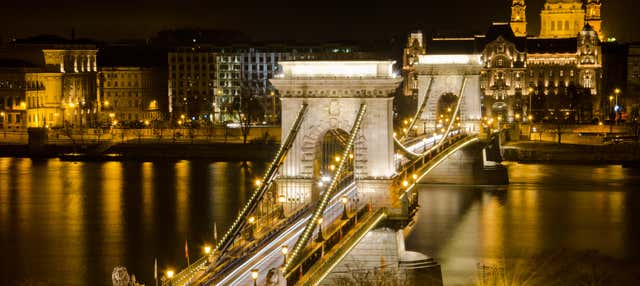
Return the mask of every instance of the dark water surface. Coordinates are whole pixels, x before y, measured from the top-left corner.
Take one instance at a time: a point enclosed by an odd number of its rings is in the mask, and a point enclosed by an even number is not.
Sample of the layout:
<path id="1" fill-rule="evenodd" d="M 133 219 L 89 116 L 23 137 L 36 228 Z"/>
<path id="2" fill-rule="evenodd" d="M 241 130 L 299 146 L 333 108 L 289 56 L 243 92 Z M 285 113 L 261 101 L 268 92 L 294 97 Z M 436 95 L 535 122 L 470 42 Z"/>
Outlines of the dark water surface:
<path id="1" fill-rule="evenodd" d="M 640 261 L 640 170 L 627 169 L 620 166 L 549 165 L 508 163 L 511 184 L 505 188 L 487 187 L 462 187 L 422 186 L 420 197 L 421 207 L 415 227 L 406 242 L 407 247 L 437 258 L 442 265 L 445 285 L 468 285 L 479 277 L 478 265 L 498 265 L 544 253 L 553 253 L 562 250 L 574 252 L 596 250 L 602 254 L 620 259 Z"/>
<path id="2" fill-rule="evenodd" d="M 220 234 L 226 229 L 251 190 L 253 179 L 260 176 L 266 167 L 266 163 L 254 163 L 245 168 L 239 162 L 214 162 L 198 161 L 73 163 L 56 160 L 34 161 L 27 159 L 0 158 L 0 285 L 11 285 L 21 281 L 47 282 L 52 285 L 111 285 L 110 277 L 113 266 L 124 265 L 147 285 L 153 285 L 153 260 L 157 255 L 160 269 L 184 267 L 184 242 L 188 240 L 192 259 L 200 255 L 202 245 L 211 241 L 213 221 L 217 221 Z M 407 239 L 407 247 L 437 257 L 442 264 L 447 284 L 467 283 L 473 280 L 478 263 L 492 263 L 508 257 L 523 257 L 531 253 L 564 248 L 575 249 L 596 249 L 614 257 L 640 259 L 640 172 L 615 166 L 524 165 L 510 164 L 509 168 L 512 185 L 502 188 L 422 186 L 421 207 L 415 229 Z"/>
<path id="3" fill-rule="evenodd" d="M 168 267 L 176 268 L 186 265 L 184 246 L 185 240 L 189 241 L 190 254 L 192 258 L 200 257 L 203 244 L 212 241 L 213 222 L 216 221 L 220 232 L 228 227 L 239 207 L 247 198 L 253 179 L 264 172 L 265 163 L 250 164 L 245 169 L 240 162 L 171 161 L 163 162 L 62 162 L 56 159 L 41 161 L 26 159 L 0 158 L 0 285 L 10 285 L 24 281 L 45 282 L 52 285 L 111 285 L 111 272 L 116 265 L 124 265 L 147 285 L 153 285 L 153 269 L 154 257 L 158 257 L 160 271 Z"/>

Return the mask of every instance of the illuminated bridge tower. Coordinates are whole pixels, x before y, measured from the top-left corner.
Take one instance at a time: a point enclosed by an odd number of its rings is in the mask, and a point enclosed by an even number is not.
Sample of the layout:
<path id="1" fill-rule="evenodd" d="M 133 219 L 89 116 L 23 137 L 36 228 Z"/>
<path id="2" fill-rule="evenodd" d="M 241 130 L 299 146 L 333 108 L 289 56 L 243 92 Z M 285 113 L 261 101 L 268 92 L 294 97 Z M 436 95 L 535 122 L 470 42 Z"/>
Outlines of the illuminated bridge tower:
<path id="1" fill-rule="evenodd" d="M 419 108 L 424 110 L 417 121 L 415 126 L 428 132 L 433 131 L 439 132 L 448 123 L 439 121 L 445 118 L 448 107 L 454 106 L 453 102 L 460 100 L 459 121 L 461 127 L 473 133 L 479 133 L 482 114 L 480 79 L 481 64 L 479 55 L 471 54 L 459 54 L 455 55 L 419 55 L 418 60 L 414 65 L 414 75 L 417 79 L 418 101 Z"/>
<path id="2" fill-rule="evenodd" d="M 321 181 L 323 177 L 330 176 L 322 166 L 322 158 L 327 156 L 323 141 L 331 134 L 348 134 L 353 126 L 362 105 L 366 104 L 366 111 L 354 142 L 353 155 L 353 174 L 357 182 L 358 198 L 360 202 L 372 200 L 382 206 L 389 202 L 389 189 L 390 179 L 395 170 L 393 157 L 394 153 L 392 111 L 393 94 L 402 80 L 393 73 L 393 61 L 294 61 L 281 63 L 282 73 L 270 81 L 281 94 L 283 140 L 296 119 L 297 113 L 303 103 L 309 104 L 301 127 L 280 171 L 277 183 L 279 197 L 303 204 L 316 200 L 323 190 Z"/>

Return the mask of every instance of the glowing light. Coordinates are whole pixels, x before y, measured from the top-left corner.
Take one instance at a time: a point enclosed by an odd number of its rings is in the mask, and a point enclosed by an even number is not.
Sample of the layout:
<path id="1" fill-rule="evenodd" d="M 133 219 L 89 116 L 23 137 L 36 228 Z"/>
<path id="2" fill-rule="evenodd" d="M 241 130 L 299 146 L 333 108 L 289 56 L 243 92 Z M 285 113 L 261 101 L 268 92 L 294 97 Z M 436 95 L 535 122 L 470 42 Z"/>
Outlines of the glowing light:
<path id="1" fill-rule="evenodd" d="M 335 170 L 335 165 L 330 165 L 329 168 L 332 172 L 333 171 Z"/>
<path id="2" fill-rule="evenodd" d="M 282 66 L 282 73 L 276 77 L 394 77 L 393 68 L 394 61 L 294 61 L 283 61 L 278 63 Z"/>
<path id="3" fill-rule="evenodd" d="M 174 271 L 172 270 L 167 270 L 166 273 L 166 275 L 168 278 L 172 278 L 174 275 Z"/>
<path id="4" fill-rule="evenodd" d="M 109 117 L 112 118 L 116 117 L 115 116 L 115 114 L 113 113 L 109 113 Z"/>
<path id="5" fill-rule="evenodd" d="M 323 176 L 321 179 L 322 182 L 329 182 L 331 181 L 331 177 L 327 176 Z"/>
<path id="6" fill-rule="evenodd" d="M 351 152 L 349 155 L 350 160 L 351 159 L 355 158 L 354 157 L 354 156 Z"/>
<path id="7" fill-rule="evenodd" d="M 108 102 L 110 101 L 105 100 L 103 104 L 105 107 L 108 107 L 110 103 Z"/>
<path id="8" fill-rule="evenodd" d="M 262 183 L 260 179 L 256 179 L 255 182 L 254 182 L 257 187 L 259 187 Z"/>
<path id="9" fill-rule="evenodd" d="M 348 202 L 348 198 L 346 196 L 342 196 L 340 200 L 343 205 L 347 203 Z"/>
<path id="10" fill-rule="evenodd" d="M 284 195 L 280 195 L 278 198 L 278 202 L 283 203 L 287 202 L 286 201 L 286 197 Z"/>
<path id="11" fill-rule="evenodd" d="M 287 255 L 288 251 L 288 247 L 287 245 L 283 245 L 281 248 L 281 251 L 283 255 Z"/>
<path id="12" fill-rule="evenodd" d="M 323 222 L 323 218 L 321 217 L 322 218 L 318 218 L 317 221 L 318 224 L 322 224 Z"/>
<path id="13" fill-rule="evenodd" d="M 203 248 L 205 254 L 210 254 L 211 252 L 211 247 L 207 245 Z"/>
<path id="14" fill-rule="evenodd" d="M 409 182 L 405 180 L 402 182 L 402 184 L 405 188 L 406 187 L 409 185 Z"/>
<path id="15" fill-rule="evenodd" d="M 143 122 L 145 123 L 144 124 L 148 126 L 149 124 L 150 126 L 150 122 L 147 120 Z"/>
<path id="16" fill-rule="evenodd" d="M 337 156 L 333 159 L 337 162 L 340 162 L 341 161 L 341 157 L 339 156 Z"/>
<path id="17" fill-rule="evenodd" d="M 248 222 L 251 224 L 255 223 L 256 220 L 254 216 L 252 216 L 248 218 Z"/>
<path id="18" fill-rule="evenodd" d="M 252 280 L 257 280 L 259 274 L 259 270 L 257 269 L 252 269 L 251 272 L 251 276 Z"/>
<path id="19" fill-rule="evenodd" d="M 418 177 L 417 174 L 413 174 L 412 177 L 415 181 Z"/>
<path id="20" fill-rule="evenodd" d="M 418 55 L 418 63 L 421 64 L 431 65 L 440 64 L 467 64 L 480 63 L 480 55 Z"/>

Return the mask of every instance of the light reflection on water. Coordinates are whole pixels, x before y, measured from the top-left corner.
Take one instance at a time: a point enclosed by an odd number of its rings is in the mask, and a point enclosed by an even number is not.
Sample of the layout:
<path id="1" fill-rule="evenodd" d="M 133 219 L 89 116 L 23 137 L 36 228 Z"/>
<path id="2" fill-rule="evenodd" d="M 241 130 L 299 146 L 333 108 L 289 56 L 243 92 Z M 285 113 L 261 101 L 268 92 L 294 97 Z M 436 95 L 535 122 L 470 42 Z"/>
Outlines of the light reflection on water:
<path id="1" fill-rule="evenodd" d="M 111 285 L 111 270 L 118 265 L 124 265 L 147 285 L 153 285 L 153 261 L 157 256 L 161 271 L 167 267 L 185 267 L 184 242 L 188 239 L 191 258 L 198 258 L 203 244 L 212 240 L 213 221 L 217 221 L 219 231 L 226 229 L 251 190 L 253 178 L 263 174 L 265 163 L 250 163 L 245 168 L 238 162 L 174 161 L 144 162 L 62 162 L 56 159 L 36 161 L 18 158 L 0 158 L 0 285 L 12 285 L 18 281 L 46 282 L 50 285 Z"/>
<path id="2" fill-rule="evenodd" d="M 407 247 L 437 258 L 442 265 L 444 278 L 447 285 L 468 284 L 474 280 L 479 263 L 490 265 L 513 259 L 523 259 L 535 254 L 550 251 L 595 249 L 607 255 L 619 258 L 640 260 L 640 250 L 637 242 L 640 241 L 640 171 L 614 166 L 588 166 L 521 164 L 512 163 L 508 165 L 511 184 L 503 189 L 486 187 L 422 186 L 420 196 L 421 207 L 415 227 L 407 239 Z"/>

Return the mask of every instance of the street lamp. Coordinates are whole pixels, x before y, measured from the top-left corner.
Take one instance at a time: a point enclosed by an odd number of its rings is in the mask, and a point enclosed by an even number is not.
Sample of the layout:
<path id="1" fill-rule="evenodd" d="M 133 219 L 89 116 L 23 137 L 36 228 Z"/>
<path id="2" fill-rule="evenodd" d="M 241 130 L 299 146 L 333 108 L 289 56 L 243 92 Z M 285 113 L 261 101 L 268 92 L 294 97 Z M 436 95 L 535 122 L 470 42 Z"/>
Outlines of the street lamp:
<path id="1" fill-rule="evenodd" d="M 254 216 L 252 216 L 248 218 L 249 228 L 249 240 L 253 240 L 254 238 L 254 231 L 256 220 Z"/>
<path id="2" fill-rule="evenodd" d="M 203 249 L 204 253 L 207 255 L 209 255 L 211 252 L 211 247 L 207 245 L 205 245 Z"/>
<path id="3" fill-rule="evenodd" d="M 281 247 L 281 251 L 283 255 L 283 265 L 286 265 L 287 261 L 288 247 L 287 245 L 284 245 Z"/>
<path id="4" fill-rule="evenodd" d="M 274 91 L 272 91 L 271 90 L 270 95 L 272 98 L 272 123 L 275 124 L 276 120 L 276 95 Z"/>
<path id="5" fill-rule="evenodd" d="M 259 274 L 259 270 L 257 269 L 252 269 L 251 272 L 251 278 L 253 281 L 253 285 L 256 286 L 257 286 L 257 279 Z"/>
<path id="6" fill-rule="evenodd" d="M 278 198 L 278 203 L 280 203 L 280 214 L 279 218 L 282 219 L 286 218 L 285 217 L 285 210 L 284 205 L 286 202 L 286 197 L 283 195 L 279 195 Z"/>
<path id="7" fill-rule="evenodd" d="M 340 200 L 343 206 L 343 210 L 342 219 L 344 220 L 348 220 L 349 218 L 347 212 L 347 206 L 346 206 L 348 202 L 348 197 L 346 196 L 342 196 Z"/>
<path id="8" fill-rule="evenodd" d="M 316 243 L 317 242 L 321 243 L 320 242 L 324 241 L 322 229 L 323 218 L 319 218 L 317 219 L 318 229 L 318 234 L 316 239 Z"/>
<path id="9" fill-rule="evenodd" d="M 609 133 L 611 134 L 613 130 L 613 120 L 614 120 L 613 116 L 615 116 L 613 110 L 610 109 L 613 107 L 613 103 L 614 97 L 612 94 L 610 97 L 609 95 L 609 107 L 610 127 L 610 131 Z"/>

